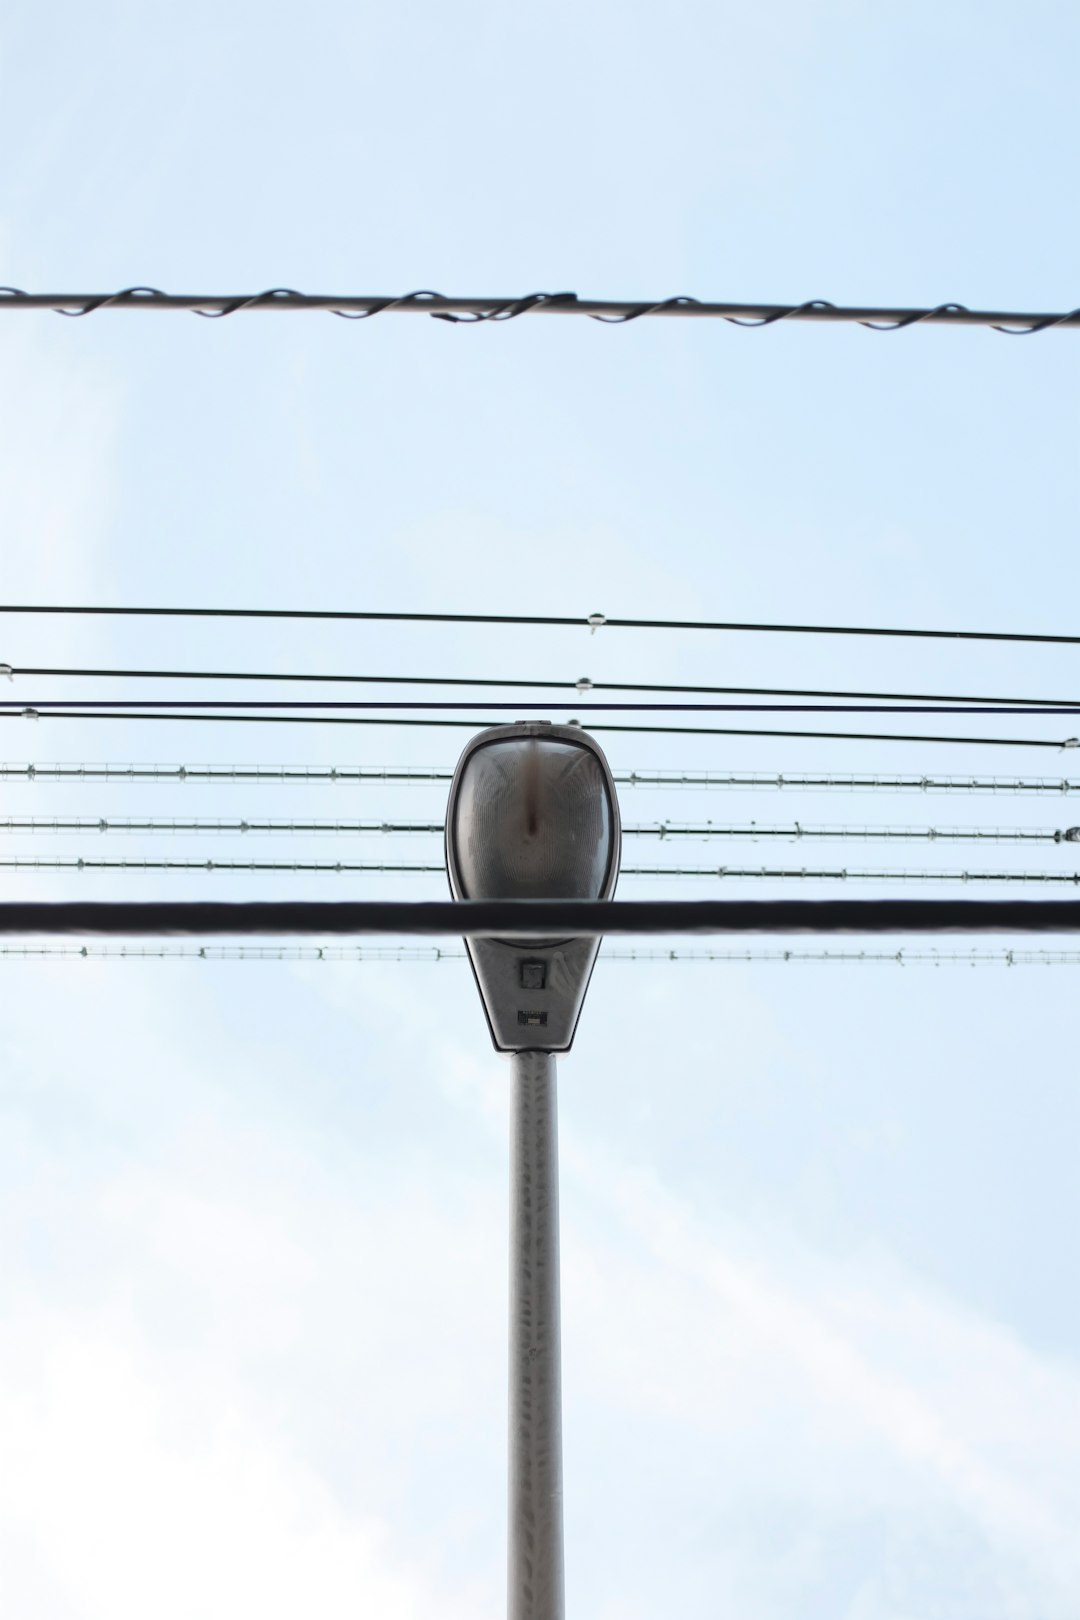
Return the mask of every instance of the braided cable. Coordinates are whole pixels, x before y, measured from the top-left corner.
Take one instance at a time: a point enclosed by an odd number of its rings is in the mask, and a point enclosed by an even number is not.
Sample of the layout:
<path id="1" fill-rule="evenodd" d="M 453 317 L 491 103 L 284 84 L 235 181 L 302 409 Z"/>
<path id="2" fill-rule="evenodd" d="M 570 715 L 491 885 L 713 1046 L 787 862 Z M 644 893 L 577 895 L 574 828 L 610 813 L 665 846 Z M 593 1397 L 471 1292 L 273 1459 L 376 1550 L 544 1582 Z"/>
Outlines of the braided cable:
<path id="1" fill-rule="evenodd" d="M 1030 335 L 1058 328 L 1080 326 L 1080 308 L 1051 312 L 974 310 L 956 301 L 918 308 L 842 306 L 820 298 L 784 305 L 714 302 L 683 295 L 650 301 L 584 299 L 572 292 L 537 292 L 515 298 L 451 297 L 426 288 L 396 296 L 306 294 L 296 289 L 277 287 L 241 296 L 171 294 L 150 286 L 130 286 L 106 294 L 32 293 L 10 286 L 0 287 L 0 308 L 46 309 L 68 318 L 78 318 L 110 308 L 180 309 L 212 320 L 257 309 L 318 310 L 352 321 L 392 312 L 419 312 L 444 322 L 469 325 L 504 322 L 526 314 L 542 313 L 580 315 L 600 324 L 623 325 L 648 317 L 714 318 L 742 328 L 761 328 L 795 320 L 854 324 L 878 332 L 900 331 L 921 324 L 978 325 L 1006 335 Z"/>

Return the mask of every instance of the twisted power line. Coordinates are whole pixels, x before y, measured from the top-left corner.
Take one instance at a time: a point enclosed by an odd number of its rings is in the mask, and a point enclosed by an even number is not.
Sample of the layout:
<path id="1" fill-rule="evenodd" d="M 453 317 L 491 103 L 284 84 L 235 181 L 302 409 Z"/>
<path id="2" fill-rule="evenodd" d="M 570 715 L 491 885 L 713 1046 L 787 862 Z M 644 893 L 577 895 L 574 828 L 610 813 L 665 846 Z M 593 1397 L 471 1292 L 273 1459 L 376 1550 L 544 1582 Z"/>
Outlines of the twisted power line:
<path id="1" fill-rule="evenodd" d="M 208 319 L 255 310 L 322 311 L 357 321 L 388 313 L 417 313 L 460 325 L 508 321 L 527 314 L 574 315 L 609 324 L 625 324 L 647 317 L 718 319 L 742 327 L 765 327 L 788 321 L 856 324 L 876 331 L 897 331 L 921 324 L 983 326 L 1012 336 L 1080 325 L 1080 310 L 1049 312 L 974 310 L 955 302 L 920 307 L 842 306 L 818 299 L 789 304 L 702 301 L 684 294 L 652 301 L 579 298 L 574 292 L 538 292 L 510 298 L 452 297 L 425 288 L 396 296 L 305 294 L 295 289 L 276 287 L 253 294 L 229 295 L 170 294 L 154 287 L 132 286 L 110 293 L 29 293 L 13 287 L 0 287 L 0 309 L 18 310 L 45 309 L 67 317 L 80 317 L 106 309 L 185 310 Z"/>

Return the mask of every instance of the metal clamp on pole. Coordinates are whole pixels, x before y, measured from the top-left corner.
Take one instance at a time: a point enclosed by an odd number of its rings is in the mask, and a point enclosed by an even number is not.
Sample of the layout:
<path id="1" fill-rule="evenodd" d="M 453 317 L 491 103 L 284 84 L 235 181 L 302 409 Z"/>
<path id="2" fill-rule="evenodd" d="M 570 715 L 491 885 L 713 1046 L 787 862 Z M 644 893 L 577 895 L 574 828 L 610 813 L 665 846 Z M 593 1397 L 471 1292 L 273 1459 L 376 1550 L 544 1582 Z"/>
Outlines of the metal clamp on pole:
<path id="1" fill-rule="evenodd" d="M 496 1050 L 512 1054 L 510 1274 L 508 1620 L 565 1620 L 564 1588 L 556 1052 L 569 1050 L 599 947 L 597 936 L 525 940 L 467 937 L 466 945 Z M 618 802 L 611 772 L 600 748 L 578 728 L 526 723 L 483 731 L 467 746 L 452 780 L 446 820 L 446 862 L 454 900 L 551 900 L 610 901 L 617 881 L 621 840 Z"/>

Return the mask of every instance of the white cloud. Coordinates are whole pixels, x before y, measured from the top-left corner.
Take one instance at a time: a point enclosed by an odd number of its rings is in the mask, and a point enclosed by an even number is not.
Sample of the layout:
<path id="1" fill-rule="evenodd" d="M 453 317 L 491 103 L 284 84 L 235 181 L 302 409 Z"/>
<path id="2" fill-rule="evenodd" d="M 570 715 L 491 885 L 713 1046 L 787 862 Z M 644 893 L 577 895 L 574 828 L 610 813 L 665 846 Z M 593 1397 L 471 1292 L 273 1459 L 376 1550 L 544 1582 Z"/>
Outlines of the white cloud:
<path id="1" fill-rule="evenodd" d="M 4 1043 L 7 1103 L 2 1134 L 9 1324 L 0 1339 L 7 1565 L 17 1615 L 123 1619 L 145 1609 L 149 1568 L 175 1570 L 176 1612 L 232 1616 L 239 1592 L 272 1617 L 305 1592 L 329 1616 L 373 1609 L 391 1616 L 488 1612 L 496 1601 L 503 1557 L 506 1069 L 484 1050 L 479 1008 L 468 1004 L 475 1045 L 446 1040 L 441 989 L 417 997 L 397 971 L 285 970 L 298 1016 L 252 1034 L 242 970 L 62 964 L 37 983 L 44 1001 L 14 997 Z M 633 1620 L 671 1604 L 686 1618 L 728 1607 L 751 1620 L 808 1617 L 1071 1620 L 1080 1571 L 1071 1530 L 1080 1512 L 1080 1374 L 943 1296 L 869 1247 L 843 1263 L 720 1198 L 690 1207 L 671 1184 L 615 1152 L 567 1106 L 563 1145 L 568 1550 L 571 1592 L 584 1611 Z M 317 1091 L 326 1059 L 310 1045 L 321 993 L 336 1017 L 358 1104 L 348 1120 Z M 118 1067 L 107 1042 L 82 1043 L 93 1017 L 124 1032 L 126 1062 Z M 54 994 L 64 993 L 64 1023 L 45 1017 Z M 313 1564 L 327 1570 L 325 1590 L 305 1584 Z M 130 1526 L 137 1553 L 116 1573 Z"/>
<path id="2" fill-rule="evenodd" d="M 963 1540 L 979 1601 L 994 1601 L 995 1613 L 1029 1617 L 1070 1614 L 1080 1585 L 1080 1555 L 1072 1531 L 1080 1511 L 1080 1368 L 1034 1354 L 1009 1331 L 932 1294 L 881 1256 L 866 1255 L 846 1266 L 821 1261 L 792 1234 L 762 1236 L 735 1218 L 712 1223 L 691 1211 L 654 1177 L 607 1161 L 599 1144 L 566 1141 L 563 1165 L 575 1199 L 583 1188 L 605 1231 L 586 1245 L 570 1239 L 566 1307 L 584 1364 L 574 1376 L 584 1399 L 610 1404 L 626 1422 L 683 1431 L 678 1453 L 723 1462 L 709 1471 L 712 1518 L 738 1520 L 751 1502 L 765 1515 L 768 1503 L 797 1498 L 806 1534 L 817 1544 L 864 1538 L 876 1519 L 887 1542 L 907 1541 L 911 1557 L 846 1612 L 886 1616 L 910 1611 L 927 1571 L 945 1588 Z M 798 1559 L 785 1570 L 782 1545 L 772 1545 L 757 1568 L 744 1570 L 742 1601 L 753 1608 L 780 1583 L 816 1613 L 809 1574 Z"/>
<path id="3" fill-rule="evenodd" d="M 420 1620 L 435 1613 L 463 1616 L 469 1611 L 446 1592 L 437 1593 L 394 1552 L 385 1524 L 349 1512 L 316 1473 L 207 1385 L 145 1346 L 133 1324 L 116 1315 L 75 1320 L 23 1311 L 18 1332 L 4 1332 L 1 1353 L 7 1375 L 0 1410 L 5 1465 L 0 1486 L 4 1575 L 0 1587 L 5 1614 L 36 1620 L 126 1620 L 152 1613 L 164 1620 L 255 1614 L 274 1620 L 312 1613 L 327 1618 L 375 1614 L 383 1620 Z"/>

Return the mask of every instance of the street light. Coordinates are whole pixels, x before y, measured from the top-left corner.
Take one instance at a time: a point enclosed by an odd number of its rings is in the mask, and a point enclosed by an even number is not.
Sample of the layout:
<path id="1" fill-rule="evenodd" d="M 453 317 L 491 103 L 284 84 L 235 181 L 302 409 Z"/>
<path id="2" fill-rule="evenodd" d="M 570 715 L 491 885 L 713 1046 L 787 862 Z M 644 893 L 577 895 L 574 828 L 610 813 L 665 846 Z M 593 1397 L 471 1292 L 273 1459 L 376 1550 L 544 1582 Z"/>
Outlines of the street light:
<path id="1" fill-rule="evenodd" d="M 511 1156 L 508 1620 L 564 1620 L 560 1358 L 556 1052 L 569 1051 L 599 947 L 598 938 L 545 941 L 465 940 L 495 1049 L 512 1055 Z M 617 881 L 621 841 L 618 801 L 611 772 L 599 746 L 577 727 L 523 723 L 484 730 L 470 741 L 458 764 L 450 789 L 446 821 L 446 862 L 451 891 L 456 900 L 612 899 Z"/>

